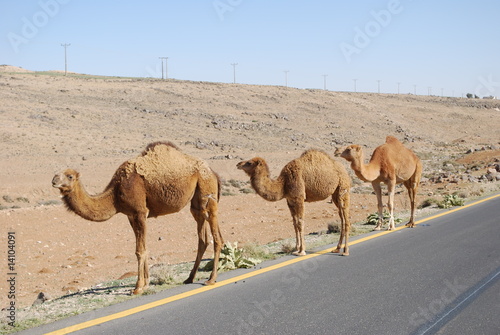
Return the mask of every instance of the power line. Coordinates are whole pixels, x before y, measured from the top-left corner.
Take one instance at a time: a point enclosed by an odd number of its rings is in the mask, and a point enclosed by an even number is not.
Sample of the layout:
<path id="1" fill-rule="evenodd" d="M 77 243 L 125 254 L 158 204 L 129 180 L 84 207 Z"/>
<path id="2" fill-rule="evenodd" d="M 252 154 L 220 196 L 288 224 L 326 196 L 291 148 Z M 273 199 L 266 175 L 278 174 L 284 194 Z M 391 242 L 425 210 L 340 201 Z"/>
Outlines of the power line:
<path id="1" fill-rule="evenodd" d="M 72 44 L 65 43 L 60 45 L 64 47 L 65 59 L 65 77 L 67 74 L 67 47 L 68 47 Z"/>

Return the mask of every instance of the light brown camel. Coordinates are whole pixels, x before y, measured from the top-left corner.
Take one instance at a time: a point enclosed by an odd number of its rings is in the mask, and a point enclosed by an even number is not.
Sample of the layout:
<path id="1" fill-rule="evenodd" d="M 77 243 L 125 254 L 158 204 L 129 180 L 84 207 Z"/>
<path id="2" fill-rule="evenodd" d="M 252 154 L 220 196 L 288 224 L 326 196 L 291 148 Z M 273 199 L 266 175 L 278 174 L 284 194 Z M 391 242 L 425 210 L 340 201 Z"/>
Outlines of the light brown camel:
<path id="1" fill-rule="evenodd" d="M 420 159 L 410 150 L 403 145 L 399 140 L 392 136 L 386 136 L 386 143 L 380 146 L 375 149 L 368 164 L 364 164 L 364 155 L 361 146 L 357 145 L 350 145 L 342 152 L 341 157 L 352 163 L 351 167 L 359 178 L 364 181 L 371 182 L 377 197 L 379 220 L 374 230 L 380 230 L 383 224 L 383 211 L 381 183 L 387 184 L 389 196 L 388 206 L 390 217 L 388 230 L 395 229 L 393 210 L 394 208 L 394 197 L 396 184 L 403 183 L 408 190 L 411 206 L 411 214 L 410 219 L 406 226 L 410 227 L 414 227 L 414 223 L 415 201 L 420 181 L 422 169 L 422 165 Z"/>
<path id="2" fill-rule="evenodd" d="M 138 278 L 133 294 L 141 293 L 149 284 L 149 271 L 146 244 L 146 221 L 148 217 L 155 217 L 178 212 L 190 202 L 190 211 L 197 223 L 198 237 L 198 250 L 194 266 L 185 283 L 192 283 L 203 255 L 210 241 L 208 229 L 210 228 L 214 243 L 214 266 L 209 279 L 205 284 L 215 284 L 220 253 L 223 242 L 218 223 L 218 202 L 220 194 L 220 185 L 219 178 L 204 161 L 180 152 L 176 146 L 169 142 L 156 142 L 150 144 L 140 156 L 125 162 L 117 169 L 110 182 L 103 192 L 97 195 L 89 195 L 82 186 L 78 172 L 69 169 L 55 175 L 51 184 L 60 190 L 64 204 L 71 211 L 88 220 L 100 222 L 107 220 L 118 212 L 127 215 L 136 237 L 136 254 L 138 262 Z"/>
<path id="3" fill-rule="evenodd" d="M 338 244 L 334 252 L 340 252 L 343 240 L 345 240 L 343 255 L 349 255 L 348 242 L 350 230 L 350 220 L 349 213 L 351 180 L 345 168 L 325 153 L 317 150 L 308 150 L 299 157 L 286 164 L 277 179 L 271 179 L 268 166 L 264 159 L 257 157 L 246 161 L 242 161 L 237 164 L 237 168 L 243 170 L 250 178 L 253 189 L 263 198 L 268 201 L 276 201 L 286 198 L 293 221 L 296 237 L 296 250 L 293 255 L 305 255 L 304 228 L 304 202 L 311 202 L 320 201 L 330 197 L 337 207 L 341 221 L 341 232 Z"/>

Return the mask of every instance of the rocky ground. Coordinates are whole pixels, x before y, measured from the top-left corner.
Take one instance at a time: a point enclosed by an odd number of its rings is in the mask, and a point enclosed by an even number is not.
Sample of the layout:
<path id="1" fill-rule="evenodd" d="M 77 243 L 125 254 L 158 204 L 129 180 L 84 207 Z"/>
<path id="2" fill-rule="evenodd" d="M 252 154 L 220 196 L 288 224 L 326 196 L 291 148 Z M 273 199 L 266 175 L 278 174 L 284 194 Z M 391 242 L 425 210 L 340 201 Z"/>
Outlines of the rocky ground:
<path id="1" fill-rule="evenodd" d="M 226 241 L 259 245 L 294 236 L 288 209 L 284 201 L 273 203 L 267 202 L 251 192 L 246 175 L 234 167 L 238 161 L 256 156 L 267 159 L 273 175 L 277 175 L 284 164 L 309 148 L 319 148 L 333 155 L 337 150 L 354 143 L 363 145 L 368 155 L 390 135 L 396 136 L 420 157 L 424 164 L 423 180 L 418 197 L 419 204 L 441 202 L 445 195 L 454 194 L 468 199 L 499 191 L 500 131 L 500 102 L 495 100 L 467 99 L 422 96 L 337 92 L 280 87 L 146 79 L 106 78 L 72 74 L 66 77 L 56 73 L 34 73 L 7 66 L 0 66 L 0 130 L 2 145 L 0 168 L 0 248 L 6 250 L 8 233 L 14 231 L 16 238 L 17 304 L 22 307 L 31 305 L 41 291 L 53 298 L 93 286 L 101 282 L 133 275 L 136 270 L 134 236 L 126 218 L 120 214 L 104 223 L 89 222 L 67 212 L 61 204 L 58 192 L 50 186 L 54 172 L 70 167 L 78 170 L 88 191 L 92 193 L 100 192 L 122 162 L 139 154 L 150 141 L 167 140 L 174 142 L 185 152 L 205 159 L 224 179 L 224 195 L 220 203 L 221 230 Z M 150 264 L 170 264 L 195 260 L 196 228 L 187 208 L 180 213 L 149 220 L 148 241 Z M 377 209 L 370 185 L 360 182 L 353 174 L 352 221 L 361 223 Z M 333 205 L 326 202 L 306 204 L 306 227 L 308 233 L 325 230 L 328 223 L 339 221 Z M 399 187 L 395 204 L 397 216 L 406 217 L 409 208 L 406 191 Z M 0 281 L 1 302 L 6 305 L 7 285 L 3 277 Z M 1 273 L 8 267 L 6 257 L 2 256 Z M 347 162 L 338 158 L 347 167 Z"/>

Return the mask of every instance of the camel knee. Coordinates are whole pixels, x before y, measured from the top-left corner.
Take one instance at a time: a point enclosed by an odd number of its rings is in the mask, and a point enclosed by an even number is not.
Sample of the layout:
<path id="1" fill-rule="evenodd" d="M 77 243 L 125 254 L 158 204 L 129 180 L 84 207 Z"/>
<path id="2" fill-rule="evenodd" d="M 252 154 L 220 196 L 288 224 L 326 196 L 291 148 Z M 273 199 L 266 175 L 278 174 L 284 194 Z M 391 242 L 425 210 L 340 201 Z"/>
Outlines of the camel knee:
<path id="1" fill-rule="evenodd" d="M 222 250 L 223 242 L 223 241 L 219 239 L 215 239 L 214 237 L 214 251 L 216 252 L 220 252 Z"/>
<path id="2" fill-rule="evenodd" d="M 146 260 L 147 256 L 147 251 L 137 251 L 135 254 L 138 260 L 139 261 Z"/>

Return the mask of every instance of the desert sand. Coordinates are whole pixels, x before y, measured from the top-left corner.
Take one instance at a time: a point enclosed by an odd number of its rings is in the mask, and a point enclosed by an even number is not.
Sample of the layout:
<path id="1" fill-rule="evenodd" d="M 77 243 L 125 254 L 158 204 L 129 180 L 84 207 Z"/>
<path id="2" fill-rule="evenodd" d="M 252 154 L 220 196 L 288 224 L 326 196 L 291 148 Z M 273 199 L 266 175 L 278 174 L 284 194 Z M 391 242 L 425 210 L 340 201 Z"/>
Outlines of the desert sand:
<path id="1" fill-rule="evenodd" d="M 390 135 L 396 136 L 420 157 L 424 165 L 423 180 L 416 203 L 455 192 L 469 198 L 498 190 L 498 182 L 485 180 L 487 169 L 500 161 L 500 101 L 494 100 L 450 98 L 445 97 L 339 92 L 281 87 L 149 79 L 97 77 L 73 74 L 64 76 L 59 73 L 37 73 L 9 66 L 0 66 L 0 133 L 2 146 L 0 166 L 0 222 L 1 274 L 7 269 L 6 251 L 8 231 L 16 235 L 17 302 L 20 307 L 31 305 L 40 291 L 53 298 L 136 272 L 135 239 L 126 217 L 120 214 L 103 223 L 89 222 L 67 211 L 61 203 L 58 190 L 51 187 L 51 179 L 56 172 L 70 167 L 78 170 L 89 193 L 99 193 L 107 184 L 116 168 L 124 161 L 140 154 L 148 143 L 160 140 L 172 141 L 186 153 L 203 158 L 225 181 L 224 195 L 220 202 L 220 223 L 224 240 L 240 244 L 263 244 L 295 236 L 286 202 L 267 202 L 255 194 L 246 192 L 250 187 L 244 173 L 235 167 L 240 160 L 261 156 L 267 160 L 273 176 L 278 175 L 282 166 L 309 148 L 322 149 L 333 156 L 336 150 L 355 143 L 363 145 L 368 155 Z M 179 213 L 148 220 L 148 245 L 151 265 L 194 261 L 197 244 L 196 225 L 187 208 Z M 353 181 L 351 221 L 360 222 L 376 210 L 376 201 L 369 184 L 359 182 L 344 159 L 337 158 L 349 170 Z M 306 233 L 325 230 L 328 223 L 340 221 L 335 206 L 326 201 L 306 204 Z M 409 206 L 406 190 L 398 188 L 394 213 L 403 217 L 408 214 Z M 5 304 L 7 285 L 3 277 L 0 281 L 0 301 Z M 212 257 L 210 247 L 204 257 Z"/>

